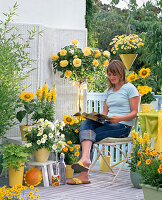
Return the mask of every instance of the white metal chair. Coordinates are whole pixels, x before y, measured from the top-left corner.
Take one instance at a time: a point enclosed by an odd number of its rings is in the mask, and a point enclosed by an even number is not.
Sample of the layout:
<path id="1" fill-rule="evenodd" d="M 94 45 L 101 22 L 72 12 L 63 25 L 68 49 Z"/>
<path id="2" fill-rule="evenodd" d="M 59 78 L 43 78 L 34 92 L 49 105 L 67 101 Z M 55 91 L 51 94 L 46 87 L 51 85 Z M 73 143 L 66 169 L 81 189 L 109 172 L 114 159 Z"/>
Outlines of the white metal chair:
<path id="1" fill-rule="evenodd" d="M 114 177 L 111 183 L 112 184 L 114 183 L 118 175 L 127 161 L 131 153 L 133 148 L 132 139 L 131 137 L 121 138 L 114 138 L 108 137 L 110 138 L 106 138 L 100 141 L 95 143 L 94 146 L 94 147 L 97 151 L 97 156 L 96 158 L 92 164 L 90 168 L 90 171 L 94 171 L 102 173 L 106 173 L 114 175 Z M 105 158 L 104 153 L 106 146 L 114 147 L 114 148 L 119 150 L 121 152 L 122 156 L 123 159 L 111 166 L 110 165 Z M 97 161 L 100 157 L 101 156 L 106 165 L 110 170 L 110 171 L 105 172 L 97 170 L 93 170 L 93 168 L 95 165 Z M 120 146 L 124 144 L 127 145 L 129 144 L 130 142 L 131 146 L 127 153 L 124 152 Z M 138 114 L 137 117 L 135 119 L 134 127 L 137 132 L 138 130 Z M 115 174 L 115 170 L 114 172 L 113 167 L 119 164 L 122 163 L 117 172 Z M 138 112 L 140 106 L 141 96 L 140 98 L 138 108 Z M 102 147 L 101 149 L 97 146 L 102 145 Z"/>

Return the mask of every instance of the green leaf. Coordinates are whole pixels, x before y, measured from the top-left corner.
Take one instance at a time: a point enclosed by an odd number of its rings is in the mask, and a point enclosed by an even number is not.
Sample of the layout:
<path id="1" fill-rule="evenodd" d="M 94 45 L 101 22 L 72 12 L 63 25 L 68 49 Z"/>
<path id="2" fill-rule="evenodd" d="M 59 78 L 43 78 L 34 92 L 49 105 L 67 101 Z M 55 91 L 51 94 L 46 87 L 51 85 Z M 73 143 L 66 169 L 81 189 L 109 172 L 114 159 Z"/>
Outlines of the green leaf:
<path id="1" fill-rule="evenodd" d="M 19 121 L 20 123 L 22 121 L 25 116 L 27 112 L 25 110 L 17 112 L 16 117 Z"/>

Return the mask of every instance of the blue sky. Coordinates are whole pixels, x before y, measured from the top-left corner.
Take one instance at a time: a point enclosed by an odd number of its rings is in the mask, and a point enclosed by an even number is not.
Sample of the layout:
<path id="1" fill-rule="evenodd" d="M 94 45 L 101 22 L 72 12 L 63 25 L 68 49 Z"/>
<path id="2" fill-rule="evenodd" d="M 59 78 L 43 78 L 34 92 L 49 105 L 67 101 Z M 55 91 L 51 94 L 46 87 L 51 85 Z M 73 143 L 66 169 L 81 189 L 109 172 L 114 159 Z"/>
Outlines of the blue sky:
<path id="1" fill-rule="evenodd" d="M 122 8 L 127 8 L 128 3 L 125 3 L 130 1 L 128 0 L 124 0 L 122 1 L 120 0 L 120 3 L 116 6 Z M 143 3 L 145 3 L 149 0 L 136 0 L 138 5 L 139 5 L 139 7 L 143 5 Z M 111 0 L 100 0 L 104 3 L 108 3 L 112 1 Z M 155 2 L 155 0 L 150 0 L 153 2 Z"/>

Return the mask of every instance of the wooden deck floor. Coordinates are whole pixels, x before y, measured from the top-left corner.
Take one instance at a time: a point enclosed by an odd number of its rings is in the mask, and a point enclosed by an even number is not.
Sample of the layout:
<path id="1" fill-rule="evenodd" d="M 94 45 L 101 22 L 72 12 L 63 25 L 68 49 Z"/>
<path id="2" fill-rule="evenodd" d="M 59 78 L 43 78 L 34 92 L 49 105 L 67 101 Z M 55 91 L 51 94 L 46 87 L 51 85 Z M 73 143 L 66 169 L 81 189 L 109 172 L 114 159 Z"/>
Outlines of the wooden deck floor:
<path id="1" fill-rule="evenodd" d="M 52 199 L 59 200 L 90 200 L 88 199 L 98 200 L 144 200 L 142 189 L 137 189 L 133 188 L 133 187 L 130 180 L 129 172 L 122 171 L 114 184 L 111 187 L 110 183 L 112 179 L 112 175 L 104 174 L 93 172 L 90 173 L 90 176 L 91 184 L 77 185 L 65 185 L 57 187 L 49 186 L 51 187 L 45 187 L 39 186 L 39 193 L 41 197 L 40 200 L 54 200 Z M 8 179 L 1 177 L 0 180 L 0 184 L 1 188 L 4 184 L 8 185 Z"/>

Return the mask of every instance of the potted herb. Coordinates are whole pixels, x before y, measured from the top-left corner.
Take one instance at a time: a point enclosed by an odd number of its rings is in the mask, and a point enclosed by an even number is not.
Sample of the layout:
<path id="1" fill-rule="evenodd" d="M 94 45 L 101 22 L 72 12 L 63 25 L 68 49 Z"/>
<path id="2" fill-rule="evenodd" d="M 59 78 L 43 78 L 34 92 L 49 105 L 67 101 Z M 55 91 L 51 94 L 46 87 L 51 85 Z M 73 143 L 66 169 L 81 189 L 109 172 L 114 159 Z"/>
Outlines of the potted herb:
<path id="1" fill-rule="evenodd" d="M 4 169 L 9 169 L 9 185 L 12 186 L 16 185 L 17 184 L 22 184 L 23 178 L 24 168 L 25 164 L 28 160 L 28 156 L 29 158 L 31 155 L 28 150 L 24 145 L 20 145 L 10 144 L 6 146 L 2 146 L 0 149 L 1 150 L 3 155 L 3 159 L 4 163 L 2 164 L 4 167 Z"/>

